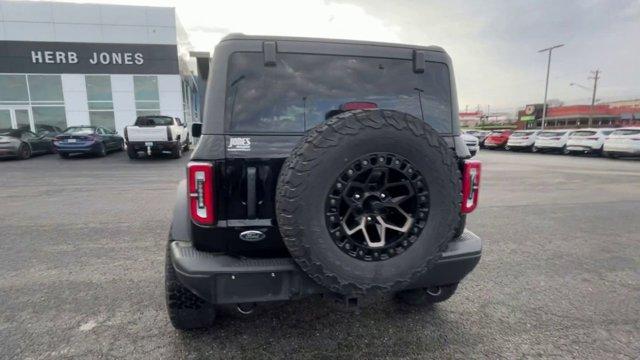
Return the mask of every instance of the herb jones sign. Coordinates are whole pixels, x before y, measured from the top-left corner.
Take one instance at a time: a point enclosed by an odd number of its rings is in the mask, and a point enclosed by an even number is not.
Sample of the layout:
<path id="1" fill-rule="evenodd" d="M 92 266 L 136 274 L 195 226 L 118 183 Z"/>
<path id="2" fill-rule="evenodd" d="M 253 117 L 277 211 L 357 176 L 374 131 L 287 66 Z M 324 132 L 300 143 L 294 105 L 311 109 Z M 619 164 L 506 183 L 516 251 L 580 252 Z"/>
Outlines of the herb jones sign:
<path id="1" fill-rule="evenodd" d="M 144 65 L 144 58 L 143 54 L 138 52 L 134 53 L 128 52 L 101 52 L 93 51 L 90 55 L 88 62 L 93 65 L 99 64 L 106 65 L 114 64 L 115 65 Z M 77 64 L 79 60 L 77 52 L 71 51 L 67 51 L 31 50 L 31 61 L 35 64 Z"/>

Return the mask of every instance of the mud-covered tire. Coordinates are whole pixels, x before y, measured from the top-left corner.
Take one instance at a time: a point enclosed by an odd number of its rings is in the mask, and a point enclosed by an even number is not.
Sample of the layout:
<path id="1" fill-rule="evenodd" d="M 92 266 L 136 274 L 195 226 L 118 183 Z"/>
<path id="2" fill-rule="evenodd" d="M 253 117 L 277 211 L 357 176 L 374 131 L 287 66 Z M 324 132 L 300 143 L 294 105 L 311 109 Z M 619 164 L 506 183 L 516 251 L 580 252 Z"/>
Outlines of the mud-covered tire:
<path id="1" fill-rule="evenodd" d="M 165 261 L 165 285 L 166 305 L 171 323 L 176 329 L 185 330 L 210 327 L 214 324 L 216 315 L 215 307 L 196 295 L 187 288 L 182 285 L 177 278 L 175 270 L 171 261 L 169 243 L 167 245 Z"/>
<path id="2" fill-rule="evenodd" d="M 445 301 L 455 294 L 458 284 L 458 283 L 453 284 L 428 288 L 411 289 L 402 291 L 395 294 L 395 299 L 399 302 L 407 305 L 420 306 L 432 304 Z"/>
<path id="3" fill-rule="evenodd" d="M 278 224 L 285 244 L 296 263 L 316 282 L 332 291 L 343 294 L 362 294 L 374 292 L 395 292 L 401 290 L 431 269 L 443 251 L 447 242 L 453 238 L 460 220 L 461 184 L 460 173 L 455 155 L 438 133 L 423 121 L 408 114 L 387 110 L 358 110 L 340 114 L 312 129 L 300 142 L 282 167 L 277 186 L 276 209 Z M 382 153 L 393 154 L 403 158 L 421 174 L 428 186 L 430 206 L 423 228 L 416 234 L 417 238 L 406 250 L 382 261 L 368 261 L 350 256 L 336 244 L 326 225 L 325 210 L 328 195 L 341 174 L 357 159 L 372 153 Z"/>

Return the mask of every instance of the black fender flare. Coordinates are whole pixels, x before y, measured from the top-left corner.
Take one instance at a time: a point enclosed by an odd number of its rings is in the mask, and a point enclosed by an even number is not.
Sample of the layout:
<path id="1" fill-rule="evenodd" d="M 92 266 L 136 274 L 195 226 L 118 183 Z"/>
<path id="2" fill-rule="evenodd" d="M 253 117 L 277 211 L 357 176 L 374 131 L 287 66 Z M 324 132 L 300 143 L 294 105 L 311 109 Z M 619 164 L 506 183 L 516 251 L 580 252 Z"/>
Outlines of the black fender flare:
<path id="1" fill-rule="evenodd" d="M 170 241 L 192 241 L 191 230 L 191 222 L 189 217 L 188 202 L 186 186 L 186 180 L 182 180 L 178 185 L 176 192 L 176 197 L 170 231 Z"/>

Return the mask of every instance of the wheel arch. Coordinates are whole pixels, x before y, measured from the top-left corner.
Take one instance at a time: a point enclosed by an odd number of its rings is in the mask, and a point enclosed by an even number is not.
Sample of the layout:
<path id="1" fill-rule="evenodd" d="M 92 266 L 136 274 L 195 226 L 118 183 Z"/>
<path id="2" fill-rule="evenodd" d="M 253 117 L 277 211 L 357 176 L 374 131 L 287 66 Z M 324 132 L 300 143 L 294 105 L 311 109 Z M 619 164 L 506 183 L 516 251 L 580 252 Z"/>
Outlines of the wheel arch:
<path id="1" fill-rule="evenodd" d="M 186 180 L 182 180 L 178 185 L 176 192 L 176 197 L 171 224 L 170 235 L 170 240 L 188 241 L 192 241 L 191 232 L 191 223 L 189 218 L 187 193 L 186 186 Z"/>

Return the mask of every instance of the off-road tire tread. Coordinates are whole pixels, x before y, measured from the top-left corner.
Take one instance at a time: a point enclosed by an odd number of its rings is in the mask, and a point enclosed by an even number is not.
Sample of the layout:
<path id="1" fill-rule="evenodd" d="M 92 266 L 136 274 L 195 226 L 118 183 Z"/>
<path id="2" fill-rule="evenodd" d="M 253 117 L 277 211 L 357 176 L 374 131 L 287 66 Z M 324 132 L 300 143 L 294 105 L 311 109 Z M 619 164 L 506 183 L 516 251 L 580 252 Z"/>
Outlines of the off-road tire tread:
<path id="1" fill-rule="evenodd" d="M 313 128 L 297 145 L 283 165 L 278 181 L 276 193 L 276 210 L 279 228 L 285 244 L 296 263 L 316 282 L 332 291 L 343 294 L 390 293 L 404 288 L 432 268 L 445 250 L 448 241 L 454 238 L 459 223 L 461 199 L 461 175 L 457 164 L 455 155 L 440 135 L 430 126 L 423 121 L 405 113 L 391 110 L 356 110 L 339 114 Z M 444 167 L 449 174 L 448 178 L 449 184 L 443 187 L 451 192 L 446 198 L 450 199 L 449 214 L 445 218 L 449 226 L 448 236 L 443 237 L 434 254 L 424 260 L 424 265 L 406 276 L 386 283 L 381 282 L 364 285 L 344 281 L 329 271 L 310 253 L 308 245 L 304 243 L 302 232 L 304 225 L 300 223 L 295 215 L 302 204 L 295 199 L 309 190 L 304 180 L 310 171 L 322 157 L 322 149 L 338 146 L 341 141 L 348 141 L 348 137 L 356 135 L 360 130 L 367 128 L 379 129 L 388 126 L 393 127 L 399 130 L 409 129 L 413 135 L 422 138 L 428 146 L 439 153 Z"/>
<path id="2" fill-rule="evenodd" d="M 165 261 L 165 286 L 166 304 L 170 320 L 173 326 L 178 329 L 185 330 L 210 327 L 215 323 L 215 309 L 214 305 L 207 302 L 182 285 L 177 278 L 175 270 L 170 257 L 170 241 L 167 245 Z"/>

